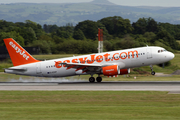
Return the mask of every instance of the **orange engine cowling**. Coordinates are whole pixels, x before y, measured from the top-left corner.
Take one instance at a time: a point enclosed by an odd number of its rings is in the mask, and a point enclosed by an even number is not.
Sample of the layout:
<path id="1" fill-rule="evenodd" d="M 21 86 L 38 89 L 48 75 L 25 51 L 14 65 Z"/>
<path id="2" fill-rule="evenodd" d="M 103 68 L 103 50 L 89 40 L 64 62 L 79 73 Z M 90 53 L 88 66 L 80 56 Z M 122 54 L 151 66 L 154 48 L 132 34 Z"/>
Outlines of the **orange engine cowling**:
<path id="1" fill-rule="evenodd" d="M 109 76 L 122 75 L 129 74 L 130 73 L 130 69 L 120 69 L 118 65 L 112 65 L 114 66 L 110 66 L 104 67 L 102 69 L 103 73 L 105 76 Z"/>
<path id="2" fill-rule="evenodd" d="M 120 74 L 120 70 L 118 66 L 119 65 L 112 65 L 114 66 L 110 66 L 104 67 L 102 68 L 103 74 L 106 76 L 112 76 Z"/>

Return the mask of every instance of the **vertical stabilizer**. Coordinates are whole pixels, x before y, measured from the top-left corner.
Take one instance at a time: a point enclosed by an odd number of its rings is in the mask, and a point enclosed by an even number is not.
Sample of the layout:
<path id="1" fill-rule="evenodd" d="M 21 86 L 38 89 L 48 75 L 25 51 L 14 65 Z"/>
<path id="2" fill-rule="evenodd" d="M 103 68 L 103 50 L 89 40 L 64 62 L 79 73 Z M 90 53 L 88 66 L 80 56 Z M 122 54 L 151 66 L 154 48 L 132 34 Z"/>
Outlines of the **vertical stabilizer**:
<path id="1" fill-rule="evenodd" d="M 40 62 L 34 58 L 23 48 L 13 39 L 11 38 L 6 38 L 8 39 L 4 39 L 4 42 L 5 44 L 11 59 L 14 66 L 17 66 L 31 63 L 38 62 Z"/>

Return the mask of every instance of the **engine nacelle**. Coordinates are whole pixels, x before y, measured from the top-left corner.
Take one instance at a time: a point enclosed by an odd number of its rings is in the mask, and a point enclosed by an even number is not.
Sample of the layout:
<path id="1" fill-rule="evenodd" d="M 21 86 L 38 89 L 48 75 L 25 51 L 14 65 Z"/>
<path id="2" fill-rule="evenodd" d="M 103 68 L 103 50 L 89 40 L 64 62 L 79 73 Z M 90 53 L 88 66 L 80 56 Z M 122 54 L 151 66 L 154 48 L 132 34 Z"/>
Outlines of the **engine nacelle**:
<path id="1" fill-rule="evenodd" d="M 129 74 L 130 73 L 130 69 L 120 69 L 118 65 L 114 65 L 110 66 L 104 67 L 103 66 L 102 71 L 105 76 L 109 76 L 122 75 Z"/>
<path id="2" fill-rule="evenodd" d="M 105 76 L 112 76 L 120 74 L 120 70 L 118 65 L 114 65 L 112 66 L 103 67 L 102 69 L 103 73 Z"/>

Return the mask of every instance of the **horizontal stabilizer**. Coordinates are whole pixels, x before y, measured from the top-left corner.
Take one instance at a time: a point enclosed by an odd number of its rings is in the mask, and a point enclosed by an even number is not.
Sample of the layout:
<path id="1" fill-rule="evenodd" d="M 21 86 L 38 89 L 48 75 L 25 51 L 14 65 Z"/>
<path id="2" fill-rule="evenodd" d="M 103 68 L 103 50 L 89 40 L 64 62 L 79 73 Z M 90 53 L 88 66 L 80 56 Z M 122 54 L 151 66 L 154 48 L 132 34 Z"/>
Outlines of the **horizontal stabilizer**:
<path id="1" fill-rule="evenodd" d="M 6 71 L 5 72 L 7 71 L 5 70 L 10 70 L 22 72 L 27 71 L 27 69 L 25 68 L 21 69 L 9 68 L 4 70 Z"/>

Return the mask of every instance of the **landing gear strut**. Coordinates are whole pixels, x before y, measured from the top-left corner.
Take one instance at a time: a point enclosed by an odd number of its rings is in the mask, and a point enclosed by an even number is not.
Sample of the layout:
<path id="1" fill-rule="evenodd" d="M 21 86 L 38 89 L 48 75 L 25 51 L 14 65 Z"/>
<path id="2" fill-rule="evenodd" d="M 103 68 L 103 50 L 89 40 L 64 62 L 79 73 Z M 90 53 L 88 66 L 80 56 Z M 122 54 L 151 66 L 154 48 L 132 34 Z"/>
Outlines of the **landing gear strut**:
<path id="1" fill-rule="evenodd" d="M 151 70 L 151 74 L 154 75 L 156 74 L 154 70 L 153 72 L 153 65 L 150 65 Z"/>

